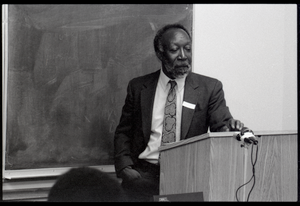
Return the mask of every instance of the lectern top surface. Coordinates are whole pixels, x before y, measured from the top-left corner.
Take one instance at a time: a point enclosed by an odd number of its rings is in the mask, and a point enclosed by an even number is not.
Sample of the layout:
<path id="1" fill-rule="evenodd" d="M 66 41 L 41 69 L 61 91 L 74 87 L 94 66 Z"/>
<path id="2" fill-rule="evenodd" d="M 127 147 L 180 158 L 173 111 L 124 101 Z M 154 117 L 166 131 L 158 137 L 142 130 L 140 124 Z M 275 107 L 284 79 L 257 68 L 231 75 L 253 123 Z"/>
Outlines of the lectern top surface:
<path id="1" fill-rule="evenodd" d="M 240 132 L 236 131 L 234 132 L 213 132 L 207 133 L 197 136 L 187 139 L 179 141 L 179 142 L 170 143 L 160 147 L 159 150 L 160 151 L 168 150 L 169 149 L 187 144 L 198 141 L 204 140 L 210 138 L 232 138 L 238 133 Z M 271 135 L 280 135 L 284 134 L 289 135 L 296 134 L 299 132 L 296 130 L 288 130 L 284 131 L 260 131 L 254 132 L 256 136 L 257 135 L 262 135 L 266 136 Z"/>

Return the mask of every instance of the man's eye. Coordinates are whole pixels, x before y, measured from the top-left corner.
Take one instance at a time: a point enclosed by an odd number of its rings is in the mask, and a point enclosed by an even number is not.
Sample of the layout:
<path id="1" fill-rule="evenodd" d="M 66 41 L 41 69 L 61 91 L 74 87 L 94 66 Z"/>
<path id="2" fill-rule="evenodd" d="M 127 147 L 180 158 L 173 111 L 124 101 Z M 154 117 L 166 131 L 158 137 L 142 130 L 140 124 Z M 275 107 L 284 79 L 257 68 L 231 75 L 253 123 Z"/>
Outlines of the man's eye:
<path id="1" fill-rule="evenodd" d="M 173 53 L 177 51 L 177 49 L 170 49 L 170 53 L 171 52 Z"/>
<path id="2" fill-rule="evenodd" d="M 185 50 L 190 51 L 191 49 L 191 47 L 185 47 Z"/>

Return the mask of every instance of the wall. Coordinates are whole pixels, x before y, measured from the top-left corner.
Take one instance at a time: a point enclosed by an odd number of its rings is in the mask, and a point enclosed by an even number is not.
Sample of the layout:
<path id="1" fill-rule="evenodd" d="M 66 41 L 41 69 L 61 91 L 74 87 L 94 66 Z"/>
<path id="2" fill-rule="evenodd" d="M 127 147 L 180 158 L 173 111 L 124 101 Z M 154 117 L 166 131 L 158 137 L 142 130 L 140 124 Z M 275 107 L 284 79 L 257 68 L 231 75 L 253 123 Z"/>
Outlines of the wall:
<path id="1" fill-rule="evenodd" d="M 222 81 L 225 93 L 225 97 L 228 105 L 234 118 L 239 119 L 245 123 L 245 125 L 256 131 L 281 130 L 297 130 L 297 5 L 265 5 L 261 4 L 257 5 L 229 5 L 205 5 L 199 4 L 194 6 L 194 32 L 193 36 L 194 45 L 193 49 L 194 72 L 217 78 Z"/>

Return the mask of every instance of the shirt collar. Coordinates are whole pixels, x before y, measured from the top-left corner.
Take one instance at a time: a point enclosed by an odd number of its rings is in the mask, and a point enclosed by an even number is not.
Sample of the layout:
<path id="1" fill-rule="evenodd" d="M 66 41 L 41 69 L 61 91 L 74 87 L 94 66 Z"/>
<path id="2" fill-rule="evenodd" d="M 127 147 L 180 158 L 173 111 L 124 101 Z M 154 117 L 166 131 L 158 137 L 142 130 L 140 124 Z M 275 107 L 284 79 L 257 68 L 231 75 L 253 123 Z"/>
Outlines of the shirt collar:
<path id="1" fill-rule="evenodd" d="M 169 89 L 168 84 L 169 80 L 171 80 L 170 78 L 166 76 L 162 70 L 161 68 L 159 79 L 159 82 L 162 86 L 164 89 L 165 91 L 168 87 Z M 184 88 L 186 76 L 184 78 L 176 79 L 175 80 L 177 84 L 177 92 L 179 92 Z"/>

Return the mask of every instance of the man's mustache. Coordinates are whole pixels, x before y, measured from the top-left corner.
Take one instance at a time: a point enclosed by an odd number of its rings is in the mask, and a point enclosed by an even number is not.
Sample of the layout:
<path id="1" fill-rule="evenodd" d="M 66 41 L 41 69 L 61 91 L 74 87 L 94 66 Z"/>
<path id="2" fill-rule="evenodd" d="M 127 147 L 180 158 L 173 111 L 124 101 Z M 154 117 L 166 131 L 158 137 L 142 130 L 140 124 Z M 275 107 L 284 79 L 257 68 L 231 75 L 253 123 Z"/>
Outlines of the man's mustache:
<path id="1" fill-rule="evenodd" d="M 190 67 L 190 64 L 188 63 L 176 63 L 175 62 L 174 67 Z"/>
<path id="2" fill-rule="evenodd" d="M 174 65 L 174 67 L 190 67 L 190 62 L 188 60 L 184 61 L 175 60 Z"/>

